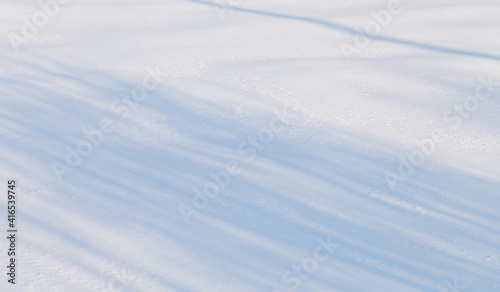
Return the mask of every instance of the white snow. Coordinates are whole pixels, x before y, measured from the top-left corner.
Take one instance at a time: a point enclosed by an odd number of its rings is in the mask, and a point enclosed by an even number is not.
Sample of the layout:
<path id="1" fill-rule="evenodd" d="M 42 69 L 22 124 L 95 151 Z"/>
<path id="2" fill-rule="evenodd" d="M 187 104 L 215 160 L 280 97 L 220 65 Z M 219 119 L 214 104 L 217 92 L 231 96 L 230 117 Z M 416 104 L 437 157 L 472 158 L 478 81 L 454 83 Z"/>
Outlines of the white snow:
<path id="1" fill-rule="evenodd" d="M 341 1 L 315 0 L 173 0 L 41 1 L 12 0 L 0 3 L 0 177 L 4 191 L 0 203 L 0 291 L 180 291 L 220 292 L 225 291 L 369 291 L 374 292 L 447 291 L 500 291 L 500 50 L 500 7 L 496 1 L 435 0 L 431 1 L 363 0 Z M 8 284 L 7 179 L 18 179 L 16 285 Z M 65 161 L 69 151 L 79 151 L 88 152 L 71 167 Z M 365 29 L 378 24 L 376 15 L 386 17 L 378 32 L 366 39 Z M 440 128 L 445 135 L 437 142 L 430 142 Z M 418 142 L 429 155 L 420 155 Z M 354 49 L 349 58 L 342 48 Z"/>

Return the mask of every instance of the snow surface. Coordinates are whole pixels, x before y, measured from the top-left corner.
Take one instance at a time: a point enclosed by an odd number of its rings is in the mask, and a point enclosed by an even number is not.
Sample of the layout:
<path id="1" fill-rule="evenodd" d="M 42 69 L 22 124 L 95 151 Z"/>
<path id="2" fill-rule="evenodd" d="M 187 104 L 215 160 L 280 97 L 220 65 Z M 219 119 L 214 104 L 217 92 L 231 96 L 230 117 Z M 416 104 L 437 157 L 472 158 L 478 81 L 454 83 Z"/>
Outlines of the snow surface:
<path id="1" fill-rule="evenodd" d="M 353 44 L 367 23 L 374 20 L 373 13 L 387 8 L 391 1 L 373 0 L 332 1 L 326 0 L 221 0 L 63 1 L 34 36 L 15 48 L 11 33 L 22 35 L 23 17 L 32 22 L 44 2 L 17 0 L 0 3 L 0 151 L 0 177 L 6 187 L 7 178 L 18 178 L 18 272 L 15 286 L 7 282 L 7 196 L 0 199 L 0 291 L 197 291 L 210 292 L 233 291 L 378 291 L 389 292 L 426 291 L 500 291 L 500 85 L 466 117 L 451 111 L 474 95 L 482 77 L 500 81 L 500 6 L 498 1 L 433 0 L 401 1 L 402 12 L 390 15 L 392 21 L 347 60 L 341 44 Z M 65 164 L 66 147 L 74 148 L 86 138 L 82 131 L 98 128 L 101 120 L 110 121 L 114 127 L 82 162 L 58 180 L 52 165 Z M 400 161 L 419 149 L 415 142 L 430 138 L 435 130 L 445 128 L 445 136 L 430 156 L 406 178 L 398 178 Z M 238 163 L 241 170 L 215 197 L 193 206 L 194 188 L 201 190 L 213 180 L 209 174 L 226 170 L 228 163 Z M 141 87 L 145 78 L 152 80 L 150 70 L 157 70 L 158 86 L 145 92 L 149 96 L 128 110 L 120 100 Z M 310 261 L 328 237 L 335 246 L 325 261 Z M 293 274 L 294 267 L 316 262 L 309 273 Z M 252 147 L 245 143 L 260 135 L 267 143 Z M 193 216 L 182 215 L 181 210 L 196 210 Z M 278 124 L 275 132 L 265 130 Z"/>

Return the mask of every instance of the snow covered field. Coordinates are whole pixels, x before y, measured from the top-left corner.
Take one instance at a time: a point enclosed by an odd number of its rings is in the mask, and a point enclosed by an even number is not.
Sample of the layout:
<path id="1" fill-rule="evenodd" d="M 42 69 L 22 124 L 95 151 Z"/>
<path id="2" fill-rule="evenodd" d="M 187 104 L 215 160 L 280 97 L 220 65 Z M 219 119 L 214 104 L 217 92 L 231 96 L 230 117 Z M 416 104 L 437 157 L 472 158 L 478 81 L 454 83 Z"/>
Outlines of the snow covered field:
<path id="1" fill-rule="evenodd" d="M 110 291 L 283 292 L 287 291 L 478 292 L 500 291 L 500 7 L 495 0 L 361 0 L 343 1 L 321 0 L 112 0 L 100 1 L 12 0 L 0 3 L 0 186 L 0 291 Z M 9 249 L 7 179 L 16 178 L 15 256 L 8 256 Z M 15 274 L 9 274 L 12 258 L 15 262 Z"/>

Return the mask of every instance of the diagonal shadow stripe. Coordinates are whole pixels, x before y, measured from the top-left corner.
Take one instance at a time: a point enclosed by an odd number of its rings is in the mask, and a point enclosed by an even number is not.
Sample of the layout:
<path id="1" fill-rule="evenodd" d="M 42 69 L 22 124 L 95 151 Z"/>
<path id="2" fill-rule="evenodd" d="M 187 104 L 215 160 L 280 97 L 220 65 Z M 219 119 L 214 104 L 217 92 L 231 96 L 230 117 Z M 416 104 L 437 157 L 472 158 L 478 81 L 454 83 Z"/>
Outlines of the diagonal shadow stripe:
<path id="1" fill-rule="evenodd" d="M 184 1 L 215 7 L 241 12 L 266 16 L 305 22 L 324 27 L 337 30 L 349 34 L 355 35 L 359 33 L 359 31 L 349 27 L 333 22 L 312 18 L 278 13 L 230 6 L 216 3 L 212 3 L 201 0 L 184 0 Z M 370 39 L 375 40 L 418 48 L 424 49 L 441 53 L 447 53 L 478 58 L 500 61 L 500 56 L 484 53 L 472 51 L 461 50 L 440 46 L 422 43 L 414 41 L 391 37 L 381 36 L 372 36 L 364 34 Z"/>

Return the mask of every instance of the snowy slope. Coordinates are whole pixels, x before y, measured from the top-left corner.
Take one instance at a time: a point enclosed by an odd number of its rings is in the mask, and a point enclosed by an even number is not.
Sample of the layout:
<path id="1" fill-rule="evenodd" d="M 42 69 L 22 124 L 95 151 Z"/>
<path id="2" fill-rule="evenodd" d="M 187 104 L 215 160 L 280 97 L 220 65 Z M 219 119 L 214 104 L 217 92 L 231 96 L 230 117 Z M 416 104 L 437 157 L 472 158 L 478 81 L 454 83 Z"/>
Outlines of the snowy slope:
<path id="1" fill-rule="evenodd" d="M 0 199 L 0 291 L 212 291 L 375 291 L 392 292 L 423 291 L 500 291 L 500 117 L 500 20 L 500 7 L 496 1 L 270 0 L 181 0 L 33 1 L 13 0 L 0 3 L 0 176 L 5 195 L 9 178 L 18 179 L 16 285 L 8 284 L 7 196 Z"/>

